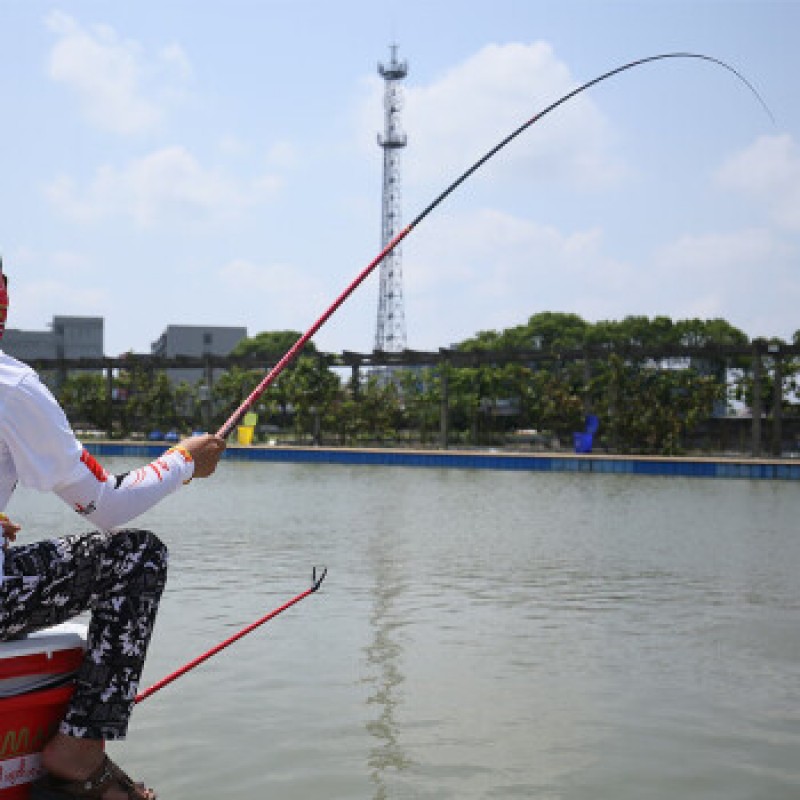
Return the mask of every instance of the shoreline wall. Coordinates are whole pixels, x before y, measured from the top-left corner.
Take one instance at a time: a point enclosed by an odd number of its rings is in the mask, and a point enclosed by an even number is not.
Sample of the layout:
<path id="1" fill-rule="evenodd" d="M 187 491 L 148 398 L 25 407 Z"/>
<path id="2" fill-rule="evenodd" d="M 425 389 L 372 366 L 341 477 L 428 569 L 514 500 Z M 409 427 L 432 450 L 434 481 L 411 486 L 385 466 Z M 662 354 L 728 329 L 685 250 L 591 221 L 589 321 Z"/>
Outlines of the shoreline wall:
<path id="1" fill-rule="evenodd" d="M 441 450 L 375 449 L 268 446 L 241 446 L 231 443 L 223 457 L 227 460 L 296 463 L 467 469 L 485 469 L 515 471 L 677 476 L 711 478 L 738 478 L 768 480 L 800 480 L 800 460 L 723 457 L 670 457 L 552 453 L 526 453 L 479 450 Z M 114 442 L 85 442 L 86 449 L 95 457 L 112 456 L 154 458 L 170 446 L 164 443 Z"/>

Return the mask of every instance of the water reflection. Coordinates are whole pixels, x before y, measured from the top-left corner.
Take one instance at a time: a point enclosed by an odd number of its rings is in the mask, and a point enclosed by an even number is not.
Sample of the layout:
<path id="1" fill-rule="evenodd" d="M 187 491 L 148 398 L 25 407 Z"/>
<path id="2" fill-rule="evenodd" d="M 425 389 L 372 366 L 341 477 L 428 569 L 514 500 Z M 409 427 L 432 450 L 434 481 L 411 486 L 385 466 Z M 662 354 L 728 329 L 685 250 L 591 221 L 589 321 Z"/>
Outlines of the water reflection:
<path id="1" fill-rule="evenodd" d="M 307 567 L 324 560 L 332 569 L 321 596 L 237 645 L 138 709 L 130 738 L 111 752 L 132 774 L 158 786 L 161 796 L 199 800 L 305 800 L 323 793 L 327 800 L 485 800 L 491 798 L 658 800 L 711 795 L 728 800 L 800 798 L 797 754 L 800 750 L 800 640 L 797 635 L 800 494 L 795 485 L 637 478 L 627 476 L 502 474 L 462 471 L 230 464 L 212 481 L 179 493 L 150 513 L 144 524 L 166 534 L 172 557 L 170 581 L 147 666 L 150 684 L 221 638 L 297 592 Z M 25 536 L 76 528 L 75 514 L 55 498 L 19 491 L 10 513 L 25 522 Z"/>
<path id="2" fill-rule="evenodd" d="M 369 751 L 368 762 L 370 777 L 375 789 L 374 800 L 386 800 L 389 796 L 387 785 L 387 775 L 392 772 L 399 772 L 407 768 L 410 764 L 400 741 L 397 711 L 402 701 L 402 686 L 405 680 L 401 667 L 403 651 L 403 623 L 397 605 L 408 585 L 402 574 L 403 564 L 390 549 L 393 537 L 389 535 L 381 536 L 379 532 L 369 545 L 368 557 L 374 579 L 371 595 L 372 605 L 369 620 L 373 638 L 364 649 L 369 672 L 366 682 L 371 688 L 367 703 L 374 713 L 365 726 L 373 742 Z"/>

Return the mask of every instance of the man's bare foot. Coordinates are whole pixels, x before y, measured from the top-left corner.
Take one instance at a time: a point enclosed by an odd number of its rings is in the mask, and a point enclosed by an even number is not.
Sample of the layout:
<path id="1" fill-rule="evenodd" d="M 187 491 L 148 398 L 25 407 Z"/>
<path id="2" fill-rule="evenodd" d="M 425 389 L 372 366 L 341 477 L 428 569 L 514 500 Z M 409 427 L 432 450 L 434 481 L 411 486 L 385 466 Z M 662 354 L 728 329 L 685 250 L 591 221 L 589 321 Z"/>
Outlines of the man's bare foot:
<path id="1" fill-rule="evenodd" d="M 58 733 L 45 746 L 42 753 L 42 760 L 45 770 L 54 777 L 69 781 L 80 781 L 88 779 L 101 765 L 105 758 L 103 740 L 82 739 Z M 102 800 L 130 800 L 131 795 L 122 785 L 114 783 L 102 796 Z M 143 789 L 142 793 L 144 797 L 154 800 L 156 794 L 148 789 Z"/>

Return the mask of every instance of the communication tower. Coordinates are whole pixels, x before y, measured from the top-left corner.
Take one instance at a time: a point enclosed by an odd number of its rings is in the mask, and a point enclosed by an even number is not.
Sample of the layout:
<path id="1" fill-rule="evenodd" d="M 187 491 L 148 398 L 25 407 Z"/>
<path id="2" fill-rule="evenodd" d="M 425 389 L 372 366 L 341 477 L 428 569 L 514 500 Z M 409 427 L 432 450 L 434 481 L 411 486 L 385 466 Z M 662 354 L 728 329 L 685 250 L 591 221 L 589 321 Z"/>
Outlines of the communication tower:
<path id="1" fill-rule="evenodd" d="M 382 248 L 386 246 L 401 229 L 402 221 L 401 192 L 401 150 L 406 146 L 407 138 L 402 129 L 401 114 L 403 100 L 401 82 L 407 74 L 408 66 L 406 61 L 397 61 L 397 45 L 390 45 L 391 59 L 388 65 L 378 63 L 378 72 L 385 80 L 384 101 L 384 133 L 377 136 L 378 144 L 383 150 L 382 227 Z M 400 352 L 406 347 L 406 335 L 403 298 L 402 259 L 401 249 L 398 244 L 384 259 L 380 267 L 379 294 L 375 346 L 375 351 Z"/>

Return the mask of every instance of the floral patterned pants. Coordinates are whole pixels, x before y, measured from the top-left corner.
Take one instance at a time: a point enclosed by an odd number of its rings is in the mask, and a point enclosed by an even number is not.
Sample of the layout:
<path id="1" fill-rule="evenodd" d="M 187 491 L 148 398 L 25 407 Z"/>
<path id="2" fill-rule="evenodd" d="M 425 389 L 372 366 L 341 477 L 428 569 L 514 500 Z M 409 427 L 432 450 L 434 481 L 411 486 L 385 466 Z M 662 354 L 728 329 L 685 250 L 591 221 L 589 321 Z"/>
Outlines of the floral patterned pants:
<path id="1" fill-rule="evenodd" d="M 12 639 L 68 620 L 86 611 L 91 612 L 85 657 L 75 679 L 75 691 L 60 727 L 62 733 L 76 737 L 109 740 L 124 738 L 135 697 L 167 572 L 167 548 L 149 531 L 129 529 L 112 532 L 91 532 L 11 548 L 6 552 L 5 580 L 0 589 L 0 640 Z"/>

